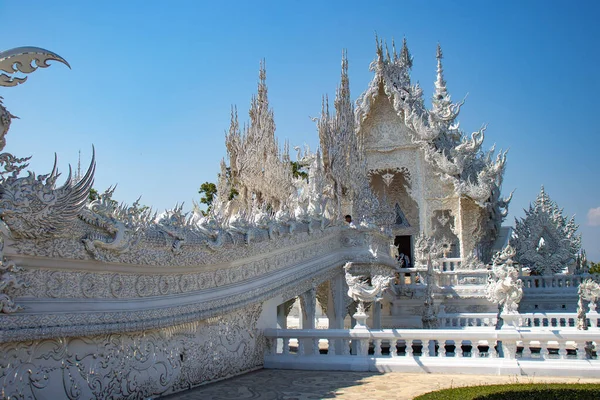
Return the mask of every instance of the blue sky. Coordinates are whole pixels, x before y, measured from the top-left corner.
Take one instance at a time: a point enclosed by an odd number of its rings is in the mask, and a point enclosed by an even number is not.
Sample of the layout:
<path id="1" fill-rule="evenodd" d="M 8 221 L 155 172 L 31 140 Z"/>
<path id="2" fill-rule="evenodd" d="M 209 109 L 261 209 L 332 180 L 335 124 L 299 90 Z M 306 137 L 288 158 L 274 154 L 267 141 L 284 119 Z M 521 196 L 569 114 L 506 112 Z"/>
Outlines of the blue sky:
<path id="1" fill-rule="evenodd" d="M 600 40 L 599 2 L 535 1 L 399 1 L 361 2 L 275 1 L 268 2 L 138 1 L 80 1 L 30 2 L 25 6 L 0 0 L 1 49 L 33 45 L 57 52 L 71 63 L 72 71 L 60 64 L 34 73 L 24 86 L 0 90 L 8 109 L 22 119 L 13 122 L 5 150 L 20 156 L 33 155 L 31 167 L 36 173 L 48 173 L 52 167 L 54 152 L 58 153 L 60 170 L 67 171 L 69 163 L 76 166 L 79 149 L 85 166 L 90 160 L 92 143 L 97 153 L 96 186 L 100 191 L 118 182 L 115 198 L 131 203 L 142 194 L 142 202 L 163 210 L 184 200 L 189 207 L 203 181 L 215 181 L 220 159 L 225 156 L 224 133 L 229 124 L 230 105 L 236 104 L 242 121 L 246 120 L 250 98 L 256 89 L 259 61 L 266 58 L 269 93 L 280 141 L 289 138 L 291 145 L 307 143 L 314 149 L 318 143 L 316 127 L 309 117 L 319 115 L 322 94 L 333 96 L 339 77 L 341 50 L 348 49 L 352 98 L 357 98 L 373 76 L 367 69 L 375 54 L 374 32 L 386 40 L 407 38 L 414 59 L 413 80 L 421 83 L 428 98 L 433 91 L 436 43 L 440 42 L 444 51 L 445 78 L 455 101 L 469 94 L 460 116 L 461 126 L 468 133 L 488 123 L 485 147 L 510 148 L 503 193 L 516 189 L 506 224 L 512 225 L 538 193 L 541 185 L 568 215 L 575 214 L 589 258 L 600 262 L 600 208 L 588 222 L 589 211 L 600 207 L 598 96 L 600 92 L 598 40 Z"/>

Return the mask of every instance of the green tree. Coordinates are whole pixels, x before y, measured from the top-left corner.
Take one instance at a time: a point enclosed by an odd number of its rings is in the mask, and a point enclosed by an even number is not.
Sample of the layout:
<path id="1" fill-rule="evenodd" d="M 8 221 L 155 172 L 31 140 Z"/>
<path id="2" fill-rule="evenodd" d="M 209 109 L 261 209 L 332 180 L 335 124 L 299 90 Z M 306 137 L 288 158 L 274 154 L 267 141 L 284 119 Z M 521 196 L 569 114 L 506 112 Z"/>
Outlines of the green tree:
<path id="1" fill-rule="evenodd" d="M 590 262 L 590 264 L 589 273 L 594 274 L 600 274 L 600 262 L 598 263 Z"/>
<path id="2" fill-rule="evenodd" d="M 301 178 L 308 181 L 308 173 L 302 169 L 302 167 L 298 161 L 290 161 L 290 162 L 292 169 L 292 174 L 294 178 Z"/>
<path id="3" fill-rule="evenodd" d="M 98 199 L 99 198 L 99 194 L 97 190 L 93 188 L 91 188 L 89 193 L 88 198 L 89 202 L 91 202 Z"/>
<path id="4" fill-rule="evenodd" d="M 214 198 L 217 193 L 217 188 L 215 184 L 211 182 L 204 182 L 200 187 L 199 192 L 202 196 L 199 202 L 207 205 L 207 210 L 206 212 L 210 211 Z"/>

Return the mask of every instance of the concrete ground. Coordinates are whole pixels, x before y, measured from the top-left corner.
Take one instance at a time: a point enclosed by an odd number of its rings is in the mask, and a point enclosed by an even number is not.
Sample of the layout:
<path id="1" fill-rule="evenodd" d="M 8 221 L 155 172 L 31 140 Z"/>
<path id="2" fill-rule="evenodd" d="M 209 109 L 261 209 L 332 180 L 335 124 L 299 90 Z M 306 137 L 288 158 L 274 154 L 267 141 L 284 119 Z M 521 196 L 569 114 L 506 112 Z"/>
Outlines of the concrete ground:
<path id="1" fill-rule="evenodd" d="M 332 399 L 357 400 L 412 399 L 418 395 L 444 388 L 490 384 L 557 382 L 572 383 L 600 383 L 600 379 L 535 377 L 487 375 L 435 374 L 424 374 L 391 372 L 387 373 L 322 371 L 269 370 L 263 369 L 219 382 L 163 397 L 164 400 L 242 400 L 246 399 L 261 400 L 299 400 Z"/>

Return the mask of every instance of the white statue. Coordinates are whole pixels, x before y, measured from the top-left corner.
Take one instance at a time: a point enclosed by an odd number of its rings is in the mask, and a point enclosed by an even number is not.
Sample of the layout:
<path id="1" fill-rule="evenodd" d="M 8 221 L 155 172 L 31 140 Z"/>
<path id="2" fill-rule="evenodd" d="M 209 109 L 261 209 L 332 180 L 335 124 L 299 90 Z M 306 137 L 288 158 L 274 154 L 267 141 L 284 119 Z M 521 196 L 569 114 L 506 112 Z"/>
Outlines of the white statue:
<path id="1" fill-rule="evenodd" d="M 392 275 L 386 276 L 380 274 L 372 276 L 370 285 L 367 278 L 363 276 L 355 276 L 350 273 L 351 263 L 347 263 L 344 268 L 345 272 L 345 278 L 349 288 L 347 293 L 350 298 L 357 302 L 357 312 L 353 316 L 357 321 L 357 328 L 366 328 L 364 322 L 367 318 L 365 311 L 364 303 L 377 302 L 381 300 L 383 292 L 389 288 L 394 277 Z"/>
<path id="2" fill-rule="evenodd" d="M 519 278 L 519 272 L 517 268 L 513 266 L 512 258 L 516 252 L 509 245 L 494 257 L 494 265 L 486 287 L 486 296 L 488 300 L 502 307 L 502 312 L 509 314 L 516 314 L 517 312 L 519 303 L 523 295 L 522 282 Z"/>

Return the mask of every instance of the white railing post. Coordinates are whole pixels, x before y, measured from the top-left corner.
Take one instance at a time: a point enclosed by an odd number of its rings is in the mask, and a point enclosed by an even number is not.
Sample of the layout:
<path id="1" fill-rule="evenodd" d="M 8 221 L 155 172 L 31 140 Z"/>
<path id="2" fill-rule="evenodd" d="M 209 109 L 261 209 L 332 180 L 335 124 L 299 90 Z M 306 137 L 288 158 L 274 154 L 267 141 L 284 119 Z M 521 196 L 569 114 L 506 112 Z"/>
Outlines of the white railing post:
<path id="1" fill-rule="evenodd" d="M 454 340 L 455 351 L 454 349 L 454 351 L 455 357 L 459 358 L 463 358 L 464 354 L 463 355 L 462 344 L 462 340 Z"/>
<path id="2" fill-rule="evenodd" d="M 390 356 L 394 358 L 397 357 L 398 357 L 397 348 L 397 339 L 394 338 L 390 340 L 390 348 L 389 353 L 390 351 Z"/>
<path id="3" fill-rule="evenodd" d="M 412 358 L 413 356 L 413 349 L 412 345 L 414 340 L 408 339 L 404 341 L 406 346 L 405 351 L 406 357 Z"/>
<path id="4" fill-rule="evenodd" d="M 283 340 L 282 353 L 284 355 L 288 355 L 290 354 L 289 347 L 289 338 L 287 337 L 283 337 L 282 340 Z"/>
<path id="5" fill-rule="evenodd" d="M 350 340 L 348 339 L 343 339 L 342 342 L 342 355 L 346 355 L 344 356 L 350 355 Z"/>
<path id="6" fill-rule="evenodd" d="M 319 338 L 317 337 L 312 339 L 313 353 L 313 355 L 319 355 L 320 353 L 319 342 Z"/>
<path id="7" fill-rule="evenodd" d="M 422 348 L 421 353 L 421 357 L 430 357 L 430 340 L 421 340 Z"/>
<path id="8" fill-rule="evenodd" d="M 328 338 L 328 350 L 327 355 L 331 356 L 335 356 L 336 354 L 335 340 L 330 338 Z"/>
<path id="9" fill-rule="evenodd" d="M 446 342 L 446 340 L 444 339 L 438 339 L 438 353 L 440 357 L 445 357 L 447 356 L 446 351 L 446 346 L 445 348 Z"/>
<path id="10" fill-rule="evenodd" d="M 381 344 L 381 339 L 375 339 L 374 342 L 374 356 L 380 356 L 382 355 Z"/>

